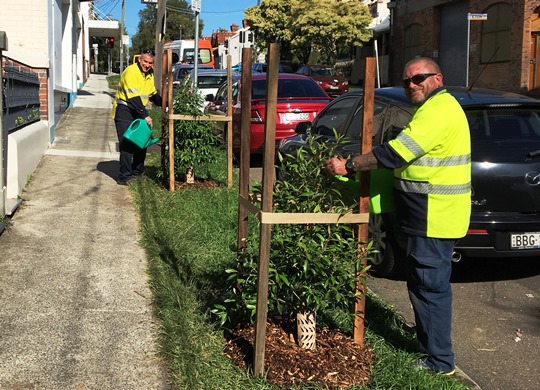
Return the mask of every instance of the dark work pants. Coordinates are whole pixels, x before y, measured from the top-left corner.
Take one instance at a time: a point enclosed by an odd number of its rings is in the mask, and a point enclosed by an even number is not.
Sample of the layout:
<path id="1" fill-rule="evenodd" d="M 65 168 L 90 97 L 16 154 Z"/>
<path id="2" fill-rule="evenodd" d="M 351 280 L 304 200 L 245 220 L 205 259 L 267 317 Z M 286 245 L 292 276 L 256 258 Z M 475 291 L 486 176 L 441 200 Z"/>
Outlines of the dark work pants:
<path id="1" fill-rule="evenodd" d="M 450 281 L 451 273 L 451 258 L 456 240 L 430 238 L 415 236 L 408 236 L 407 258 L 409 270 L 407 284 L 410 300 L 412 304 L 415 316 L 417 337 L 420 352 L 426 355 L 425 362 L 433 371 L 449 372 L 454 369 L 454 354 L 452 350 L 451 330 L 452 314 L 452 293 Z"/>
<path id="2" fill-rule="evenodd" d="M 147 149 L 141 149 L 131 142 L 123 137 L 123 135 L 131 123 L 128 121 L 115 119 L 116 128 L 119 144 L 120 159 L 119 162 L 120 164 L 118 180 L 125 182 L 134 177 L 142 174 L 144 169 L 144 165 Z"/>

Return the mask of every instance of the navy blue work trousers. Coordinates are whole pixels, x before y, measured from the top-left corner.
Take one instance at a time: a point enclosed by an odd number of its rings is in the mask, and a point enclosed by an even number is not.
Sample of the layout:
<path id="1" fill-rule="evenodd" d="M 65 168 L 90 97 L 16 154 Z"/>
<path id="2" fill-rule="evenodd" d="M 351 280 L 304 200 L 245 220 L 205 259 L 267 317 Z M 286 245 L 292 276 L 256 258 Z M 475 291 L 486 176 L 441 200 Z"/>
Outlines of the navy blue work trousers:
<path id="1" fill-rule="evenodd" d="M 420 352 L 426 355 L 425 362 L 433 371 L 448 372 L 454 370 L 454 354 L 452 350 L 451 330 L 452 314 L 452 291 L 450 281 L 452 267 L 451 259 L 455 244 L 455 240 L 423 237 L 410 235 L 407 239 L 407 249 L 408 271 L 407 287 L 415 316 L 417 337 Z"/>
<path id="2" fill-rule="evenodd" d="M 143 173 L 147 150 L 146 148 L 142 149 L 123 137 L 124 134 L 131 122 L 124 120 L 115 118 L 115 123 L 119 145 L 119 149 L 120 157 L 119 162 L 120 164 L 118 181 L 126 182 L 130 179 Z"/>

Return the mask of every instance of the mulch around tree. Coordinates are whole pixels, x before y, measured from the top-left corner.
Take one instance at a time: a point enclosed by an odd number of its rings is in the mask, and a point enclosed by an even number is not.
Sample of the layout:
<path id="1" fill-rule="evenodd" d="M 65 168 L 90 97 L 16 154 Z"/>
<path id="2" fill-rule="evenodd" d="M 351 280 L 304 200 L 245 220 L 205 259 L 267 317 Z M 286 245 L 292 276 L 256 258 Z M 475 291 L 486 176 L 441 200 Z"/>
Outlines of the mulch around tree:
<path id="1" fill-rule="evenodd" d="M 317 345 L 315 350 L 306 350 L 298 347 L 295 341 L 295 331 L 290 323 L 283 321 L 272 321 L 267 322 L 264 368 L 266 379 L 269 383 L 280 386 L 316 385 L 333 389 L 342 389 L 355 385 L 360 386 L 369 384 L 370 371 L 375 358 L 373 351 L 369 347 L 357 345 L 352 338 L 340 331 L 325 328 L 317 332 Z M 235 364 L 246 371 L 253 372 L 252 368 L 254 353 L 254 327 L 250 325 L 236 329 L 228 336 L 224 352 Z"/>
<path id="2" fill-rule="evenodd" d="M 188 183 L 184 181 L 175 181 L 175 189 L 197 188 L 197 189 L 202 188 L 216 188 L 220 186 L 216 181 L 212 180 L 203 180 L 195 179 L 195 183 Z"/>

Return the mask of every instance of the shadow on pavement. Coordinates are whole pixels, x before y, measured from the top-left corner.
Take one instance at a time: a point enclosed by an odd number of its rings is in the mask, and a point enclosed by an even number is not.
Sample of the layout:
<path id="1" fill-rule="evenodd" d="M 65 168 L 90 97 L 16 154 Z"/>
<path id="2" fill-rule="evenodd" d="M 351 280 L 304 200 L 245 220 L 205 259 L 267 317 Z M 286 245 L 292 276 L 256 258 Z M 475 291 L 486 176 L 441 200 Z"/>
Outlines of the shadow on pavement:
<path id="1" fill-rule="evenodd" d="M 464 258 L 459 262 L 453 264 L 453 271 L 451 281 L 454 283 L 465 283 L 510 280 L 526 278 L 540 275 L 540 262 L 538 258 L 532 257 L 507 257 L 503 258 Z"/>
<path id="2" fill-rule="evenodd" d="M 113 160 L 111 161 L 102 161 L 98 162 L 97 166 L 97 170 L 107 175 L 116 181 L 118 180 L 119 168 L 119 164 L 118 160 Z"/>

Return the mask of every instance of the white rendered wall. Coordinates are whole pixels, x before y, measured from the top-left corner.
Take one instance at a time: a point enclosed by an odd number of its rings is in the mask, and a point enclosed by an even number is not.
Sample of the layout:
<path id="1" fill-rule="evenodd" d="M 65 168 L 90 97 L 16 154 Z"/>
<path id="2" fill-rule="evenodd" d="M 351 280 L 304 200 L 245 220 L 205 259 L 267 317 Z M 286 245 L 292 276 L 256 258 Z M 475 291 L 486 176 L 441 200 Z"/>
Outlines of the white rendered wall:
<path id="1" fill-rule="evenodd" d="M 49 131 L 47 121 L 40 121 L 23 128 L 8 135 L 7 158 L 7 169 L 6 198 L 15 199 L 21 195 L 26 185 L 28 177 L 33 173 L 39 162 L 42 156 L 48 147 Z"/>

